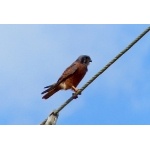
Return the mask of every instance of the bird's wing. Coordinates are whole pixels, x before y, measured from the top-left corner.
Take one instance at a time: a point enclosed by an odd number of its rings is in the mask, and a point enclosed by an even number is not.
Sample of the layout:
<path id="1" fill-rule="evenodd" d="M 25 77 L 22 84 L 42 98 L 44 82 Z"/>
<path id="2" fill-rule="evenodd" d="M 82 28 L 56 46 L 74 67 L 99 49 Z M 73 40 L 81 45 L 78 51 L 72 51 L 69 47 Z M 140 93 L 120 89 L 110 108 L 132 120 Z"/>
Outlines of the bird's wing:
<path id="1" fill-rule="evenodd" d="M 43 94 L 49 91 L 49 89 L 54 89 L 55 88 L 61 83 L 73 75 L 78 69 L 78 64 L 76 63 L 74 63 L 66 69 L 58 80 L 56 84 L 55 82 L 55 84 L 44 87 L 45 88 L 49 88 L 41 93 Z"/>
<path id="2" fill-rule="evenodd" d="M 73 75 L 78 69 L 78 64 L 77 63 L 73 63 L 72 65 L 67 68 L 59 79 L 58 78 L 57 84 L 59 84 L 67 79 Z"/>

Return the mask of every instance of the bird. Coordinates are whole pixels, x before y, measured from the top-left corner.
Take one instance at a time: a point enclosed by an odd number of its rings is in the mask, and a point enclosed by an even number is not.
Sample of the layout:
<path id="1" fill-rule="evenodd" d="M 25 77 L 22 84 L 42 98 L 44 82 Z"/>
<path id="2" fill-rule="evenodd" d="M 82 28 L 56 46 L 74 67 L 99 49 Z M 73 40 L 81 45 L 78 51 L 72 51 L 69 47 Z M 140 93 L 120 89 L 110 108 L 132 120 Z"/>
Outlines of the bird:
<path id="1" fill-rule="evenodd" d="M 46 100 L 50 97 L 57 92 L 61 90 L 66 90 L 70 89 L 74 91 L 74 92 L 78 92 L 80 90 L 76 88 L 78 87 L 77 86 L 83 78 L 88 70 L 88 66 L 92 61 L 90 57 L 91 56 L 86 55 L 82 55 L 80 56 L 65 70 L 57 81 L 57 82 L 51 85 L 45 87 L 43 87 L 47 89 L 45 90 L 40 94 L 44 94 L 45 95 L 41 98 Z"/>

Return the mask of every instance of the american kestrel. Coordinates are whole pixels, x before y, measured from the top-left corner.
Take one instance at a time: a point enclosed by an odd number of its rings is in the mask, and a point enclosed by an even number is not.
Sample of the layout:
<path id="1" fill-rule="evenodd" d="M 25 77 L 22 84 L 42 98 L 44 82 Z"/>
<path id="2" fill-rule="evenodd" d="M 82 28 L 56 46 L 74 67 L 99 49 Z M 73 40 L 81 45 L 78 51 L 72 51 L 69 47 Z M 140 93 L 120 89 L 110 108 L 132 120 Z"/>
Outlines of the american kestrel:
<path id="1" fill-rule="evenodd" d="M 83 78 L 88 70 L 88 68 L 87 68 L 90 62 L 92 62 L 91 58 L 89 56 L 85 55 L 80 55 L 82 56 L 79 56 L 75 62 L 66 69 L 56 83 L 53 84 L 49 86 L 44 87 L 47 88 L 46 90 L 41 93 L 42 94 L 46 94 L 41 98 L 43 99 L 47 99 L 52 96 L 52 95 L 60 90 L 66 90 L 71 89 L 75 92 L 77 92 L 78 91 L 77 86 Z"/>

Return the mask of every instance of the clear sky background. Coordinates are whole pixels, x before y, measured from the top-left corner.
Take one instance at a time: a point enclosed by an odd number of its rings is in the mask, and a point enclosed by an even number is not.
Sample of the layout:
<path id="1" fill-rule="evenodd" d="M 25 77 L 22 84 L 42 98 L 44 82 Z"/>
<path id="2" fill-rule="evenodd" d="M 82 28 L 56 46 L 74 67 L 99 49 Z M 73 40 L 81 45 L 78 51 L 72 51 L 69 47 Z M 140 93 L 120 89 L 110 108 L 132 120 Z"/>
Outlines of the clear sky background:
<path id="1" fill-rule="evenodd" d="M 72 91 L 60 91 L 46 101 L 41 99 L 41 92 L 43 91 L 43 87 L 55 83 L 64 70 L 81 55 L 84 54 L 91 56 L 93 62 L 89 66 L 89 70 L 88 72 L 78 87 L 80 88 L 85 83 L 96 73 L 137 37 L 140 33 L 144 31 L 149 25 L 136 24 L 132 25 L 104 25 L 80 25 L 0 25 L 0 78 L 1 82 L 0 87 L 1 98 L 0 113 L 0 124 L 7 125 L 34 125 L 39 124 L 48 116 L 50 112 L 57 108 L 72 95 Z M 61 111 L 58 119 L 57 124 L 62 125 L 103 125 L 144 124 L 150 124 L 150 71 L 149 67 L 150 63 L 150 33 L 148 33 L 133 47 L 122 57 L 116 62 L 96 80 L 85 90 L 79 98 L 73 101 Z"/>

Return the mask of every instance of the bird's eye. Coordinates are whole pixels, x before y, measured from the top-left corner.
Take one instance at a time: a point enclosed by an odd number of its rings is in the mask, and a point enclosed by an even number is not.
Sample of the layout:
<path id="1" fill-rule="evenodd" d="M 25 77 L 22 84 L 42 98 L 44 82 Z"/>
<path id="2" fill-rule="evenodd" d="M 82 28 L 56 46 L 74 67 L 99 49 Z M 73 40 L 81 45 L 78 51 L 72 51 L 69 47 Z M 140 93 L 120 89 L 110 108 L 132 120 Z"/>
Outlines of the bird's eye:
<path id="1" fill-rule="evenodd" d="M 87 60 L 87 57 L 85 57 L 84 61 L 86 64 Z"/>
<path id="2" fill-rule="evenodd" d="M 86 57 L 86 61 L 90 60 L 88 59 L 90 58 Z"/>

